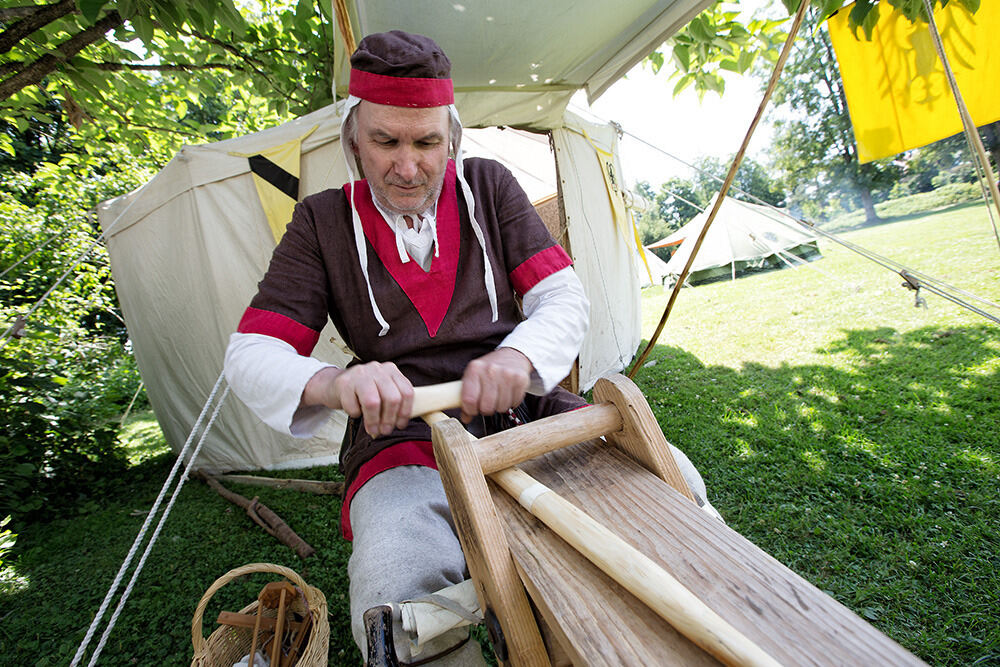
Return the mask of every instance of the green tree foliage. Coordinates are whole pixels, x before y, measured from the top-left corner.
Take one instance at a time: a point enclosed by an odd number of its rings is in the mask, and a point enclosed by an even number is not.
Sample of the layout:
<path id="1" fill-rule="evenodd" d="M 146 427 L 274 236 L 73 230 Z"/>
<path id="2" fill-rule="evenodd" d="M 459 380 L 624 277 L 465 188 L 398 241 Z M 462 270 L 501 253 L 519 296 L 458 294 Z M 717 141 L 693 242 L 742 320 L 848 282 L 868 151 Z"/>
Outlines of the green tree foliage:
<path id="1" fill-rule="evenodd" d="M 760 17 L 752 17 L 744 23 L 740 17 L 740 12 L 727 9 L 732 4 L 720 0 L 698 15 L 684 28 L 671 37 L 665 45 L 670 51 L 669 59 L 665 54 L 665 48 L 654 51 L 644 61 L 657 73 L 668 60 L 674 66 L 669 79 L 677 79 L 672 93 L 676 96 L 692 84 L 700 99 L 709 91 L 723 95 L 726 83 L 721 73 L 726 71 L 742 74 L 750 72 L 759 58 L 773 65 L 784 37 L 781 26 L 784 21 Z"/>
<path id="2" fill-rule="evenodd" d="M 6 426 L 0 437 L 0 517 L 9 512 L 18 520 L 90 507 L 124 462 L 116 440 L 120 417 L 141 382 L 117 305 L 107 256 L 101 244 L 94 211 L 98 202 L 125 193 L 149 179 L 181 143 L 198 143 L 250 132 L 322 106 L 331 100 L 332 34 L 328 0 L 284 0 L 235 6 L 231 0 L 179 3 L 172 0 L 54 0 L 46 4 L 0 2 L 0 232 L 5 240 L 0 253 L 0 324 L 7 332 L 51 290 L 46 299 L 30 315 L 21 338 L 6 334 L 0 348 L 0 419 Z"/>
<path id="3" fill-rule="evenodd" d="M 60 164 L 40 163 L 32 175 L 9 168 L 3 171 L 0 231 L 6 241 L 0 250 L 0 321 L 6 331 L 33 308 L 20 338 L 7 333 L 0 350 L 0 420 L 6 425 L 0 437 L 0 515 L 10 513 L 20 518 L 45 516 L 72 508 L 88 508 L 87 498 L 99 494 L 102 484 L 113 483 L 113 472 L 125 464 L 115 439 L 120 415 L 139 386 L 139 375 L 127 348 L 127 333 L 118 311 L 107 256 L 101 244 L 93 245 L 98 232 L 93 210 L 98 202 L 128 190 L 151 177 L 152 171 L 135 168 L 128 152 L 118 147 L 97 158 L 73 153 L 63 153 Z M 65 273 L 68 278 L 56 286 L 56 280 Z"/>
<path id="4" fill-rule="evenodd" d="M 246 133 L 287 117 L 311 111 L 331 101 L 332 31 L 329 18 L 330 4 L 323 0 L 258 4 L 239 13 L 231 0 L 206 0 L 180 3 L 173 0 L 61 0 L 49 4 L 0 8 L 0 111 L 22 133 L 37 125 L 52 125 L 60 116 L 85 133 L 88 141 L 126 142 L 136 152 Z M 0 134 L 0 149 L 13 154 L 10 138 Z"/>

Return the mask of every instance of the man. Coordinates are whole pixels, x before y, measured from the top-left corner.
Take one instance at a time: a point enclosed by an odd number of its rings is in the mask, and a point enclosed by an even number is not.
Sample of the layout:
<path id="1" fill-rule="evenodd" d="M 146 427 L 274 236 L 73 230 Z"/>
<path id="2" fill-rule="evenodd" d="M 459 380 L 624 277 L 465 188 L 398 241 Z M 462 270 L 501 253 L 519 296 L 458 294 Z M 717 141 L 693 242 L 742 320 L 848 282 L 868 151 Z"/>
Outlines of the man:
<path id="1" fill-rule="evenodd" d="M 409 418 L 414 387 L 462 378 L 460 418 L 477 437 L 526 418 L 533 419 L 582 406 L 583 400 L 555 386 L 569 371 L 587 327 L 589 306 L 566 253 L 554 242 L 510 172 L 493 161 L 461 158 L 461 126 L 454 105 L 449 61 L 437 45 L 426 37 L 395 31 L 366 37 L 353 55 L 350 94 L 341 135 L 352 183 L 311 196 L 299 204 L 226 354 L 226 376 L 237 395 L 274 429 L 307 438 L 338 408 L 351 416 L 341 453 L 346 489 L 340 527 L 354 547 L 349 565 L 352 631 L 363 656 L 366 650 L 361 615 L 377 604 L 417 598 L 466 579 L 467 570 L 435 464 L 427 425 Z M 308 357 L 329 315 L 357 359 L 345 369 L 334 367 Z M 461 631 L 439 637 L 419 658 L 441 656 L 434 664 L 482 664 L 477 645 Z M 397 626 L 393 631 L 400 660 L 410 660 L 408 642 Z M 353 179 L 358 165 L 366 180 Z"/>

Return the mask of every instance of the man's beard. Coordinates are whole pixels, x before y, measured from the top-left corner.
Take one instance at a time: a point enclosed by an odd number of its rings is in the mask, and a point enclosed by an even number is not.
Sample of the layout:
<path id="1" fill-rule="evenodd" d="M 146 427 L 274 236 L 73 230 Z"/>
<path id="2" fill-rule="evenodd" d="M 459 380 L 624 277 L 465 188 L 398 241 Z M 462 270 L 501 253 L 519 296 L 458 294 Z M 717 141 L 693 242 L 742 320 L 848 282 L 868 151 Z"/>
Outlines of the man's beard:
<path id="1" fill-rule="evenodd" d="M 428 191 L 426 198 L 421 202 L 414 206 L 405 208 L 395 205 L 387 193 L 388 188 L 394 185 L 410 186 L 415 184 L 407 183 L 387 183 L 381 184 L 377 187 L 372 187 L 372 193 L 382 207 L 393 214 L 400 215 L 419 215 L 424 213 L 433 207 L 440 195 L 443 184 L 443 177 L 442 182 Z"/>

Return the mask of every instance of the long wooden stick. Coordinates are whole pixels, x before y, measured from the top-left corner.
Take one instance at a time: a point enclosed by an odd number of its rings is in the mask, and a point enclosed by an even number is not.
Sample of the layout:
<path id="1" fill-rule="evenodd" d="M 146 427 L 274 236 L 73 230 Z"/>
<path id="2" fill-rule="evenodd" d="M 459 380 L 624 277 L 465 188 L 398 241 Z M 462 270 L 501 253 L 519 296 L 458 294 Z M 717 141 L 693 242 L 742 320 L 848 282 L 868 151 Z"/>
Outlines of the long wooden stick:
<path id="1" fill-rule="evenodd" d="M 439 384 L 419 387 L 414 388 L 414 399 L 411 413 L 413 417 L 421 416 L 434 412 L 460 407 L 461 403 L 461 380 Z"/>
<path id="2" fill-rule="evenodd" d="M 239 474 L 224 474 L 212 476 L 217 480 L 226 481 L 253 486 L 258 486 L 281 489 L 287 489 L 321 495 L 340 495 L 343 491 L 343 482 L 336 482 L 287 478 L 275 478 L 262 476 Z"/>
<path id="3" fill-rule="evenodd" d="M 781 664 L 720 616 L 660 566 L 581 510 L 518 468 L 509 468 L 492 474 L 490 478 L 520 503 L 525 508 L 615 581 L 625 588 L 697 645 L 727 665 L 774 667 Z"/>
<path id="4" fill-rule="evenodd" d="M 938 56 L 942 64 L 946 77 L 955 100 L 964 131 L 976 158 L 981 162 L 984 172 L 982 177 L 986 179 L 988 188 L 998 213 L 1000 213 L 1000 190 L 994 177 L 993 170 L 974 121 L 965 103 L 944 48 L 940 33 L 937 28 L 932 3 L 928 0 L 923 0 L 928 19 L 928 28 Z M 999 245 L 1000 239 L 994 225 L 994 232 Z"/>

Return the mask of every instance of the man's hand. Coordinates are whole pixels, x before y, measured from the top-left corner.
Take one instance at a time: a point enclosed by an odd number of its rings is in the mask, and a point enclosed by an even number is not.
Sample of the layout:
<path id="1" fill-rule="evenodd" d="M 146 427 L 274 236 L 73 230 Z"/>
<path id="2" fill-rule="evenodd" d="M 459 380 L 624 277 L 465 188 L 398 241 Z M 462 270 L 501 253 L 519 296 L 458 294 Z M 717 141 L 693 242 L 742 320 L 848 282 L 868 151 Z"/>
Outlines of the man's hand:
<path id="1" fill-rule="evenodd" d="M 373 437 L 390 434 L 394 429 L 405 427 L 409 421 L 413 402 L 413 386 L 393 363 L 370 362 L 345 369 L 328 367 L 315 374 L 308 382 L 303 392 L 302 401 L 303 405 L 324 405 L 331 408 L 344 410 L 353 418 L 363 417 L 365 431 Z"/>
<path id="2" fill-rule="evenodd" d="M 476 414 L 491 415 L 505 411 L 521 403 L 529 386 L 533 367 L 529 359 L 522 353 L 512 348 L 503 347 L 470 362 L 463 373 L 461 394 L 462 408 L 461 420 L 467 424 Z"/>

